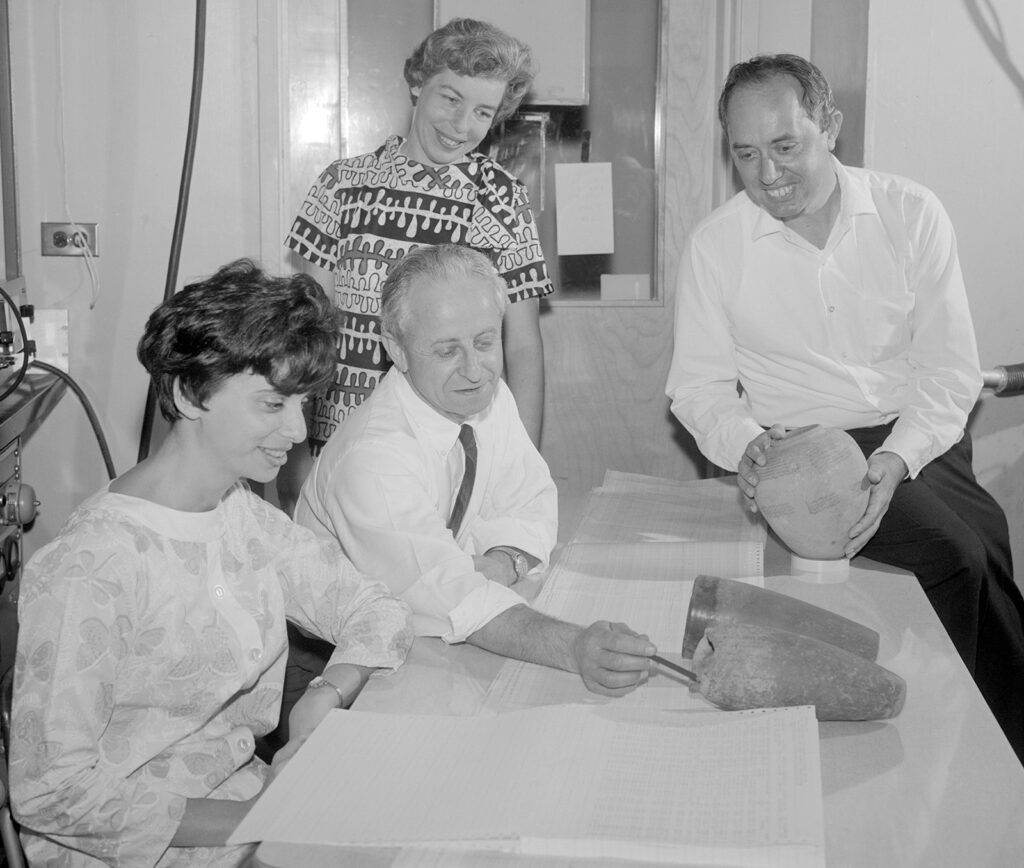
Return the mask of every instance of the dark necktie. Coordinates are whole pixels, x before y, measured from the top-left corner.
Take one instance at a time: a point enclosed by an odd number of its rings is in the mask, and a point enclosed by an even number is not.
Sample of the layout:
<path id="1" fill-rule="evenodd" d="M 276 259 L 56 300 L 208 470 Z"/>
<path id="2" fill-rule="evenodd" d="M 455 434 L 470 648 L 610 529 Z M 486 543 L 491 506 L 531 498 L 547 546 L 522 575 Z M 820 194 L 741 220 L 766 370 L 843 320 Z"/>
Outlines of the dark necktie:
<path id="1" fill-rule="evenodd" d="M 471 497 L 475 478 L 477 454 L 477 449 L 473 429 L 469 424 L 463 424 L 460 429 L 459 436 L 459 441 L 462 445 L 465 455 L 465 466 L 463 478 L 453 506 L 452 512 L 447 527 L 452 531 L 453 536 L 457 536 L 469 502 Z"/>

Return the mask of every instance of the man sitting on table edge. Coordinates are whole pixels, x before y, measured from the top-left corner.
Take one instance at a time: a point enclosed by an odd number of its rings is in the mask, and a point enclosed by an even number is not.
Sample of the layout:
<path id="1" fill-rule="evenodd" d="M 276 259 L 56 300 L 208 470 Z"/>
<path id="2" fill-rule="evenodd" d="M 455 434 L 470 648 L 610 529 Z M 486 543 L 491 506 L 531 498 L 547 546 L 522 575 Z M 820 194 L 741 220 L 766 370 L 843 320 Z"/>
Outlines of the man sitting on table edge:
<path id="1" fill-rule="evenodd" d="M 295 520 L 323 537 L 337 538 L 357 568 L 382 580 L 412 608 L 417 636 L 439 636 L 449 643 L 467 642 L 503 656 L 577 672 L 591 691 L 609 695 L 625 694 L 646 679 L 656 647 L 623 624 L 597 622 L 585 628 L 556 620 L 530 607 L 512 587 L 529 573 L 545 569 L 557 535 L 557 491 L 546 464 L 523 428 L 512 394 L 501 378 L 503 317 L 508 288 L 485 256 L 464 246 L 446 245 L 414 250 L 395 266 L 382 288 L 382 340 L 394 364 L 377 389 L 329 439 L 301 490 Z M 319 673 L 326 656 L 295 635 L 290 656 L 288 694 L 299 695 L 305 681 Z M 466 503 L 458 502 L 468 479 L 472 488 Z"/>
<path id="2" fill-rule="evenodd" d="M 827 82 L 816 66 L 795 55 L 757 57 L 732 67 L 719 100 L 719 118 L 745 189 L 708 216 L 688 238 L 679 276 L 674 353 L 666 389 L 674 412 L 711 462 L 734 471 L 751 506 L 766 451 L 793 427 L 818 424 L 847 430 L 867 457 L 870 494 L 865 514 L 850 529 L 846 551 L 914 572 L 941 622 L 1019 757 L 1024 757 L 1024 599 L 1014 582 L 1006 515 L 974 477 L 970 436 L 964 428 L 983 382 L 952 223 L 934 194 L 911 180 L 842 164 L 832 155 L 842 120 Z"/>

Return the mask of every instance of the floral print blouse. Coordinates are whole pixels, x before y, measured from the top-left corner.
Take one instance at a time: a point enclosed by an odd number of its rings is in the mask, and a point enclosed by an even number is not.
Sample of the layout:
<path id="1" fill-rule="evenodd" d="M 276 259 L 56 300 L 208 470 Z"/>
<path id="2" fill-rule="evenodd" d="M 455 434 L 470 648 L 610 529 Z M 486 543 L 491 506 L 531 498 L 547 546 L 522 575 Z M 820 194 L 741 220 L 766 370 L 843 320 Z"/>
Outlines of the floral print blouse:
<path id="1" fill-rule="evenodd" d="M 237 865 L 252 848 L 168 848 L 189 798 L 249 799 L 260 791 L 267 768 L 254 754 L 255 739 L 277 726 L 287 652 L 285 618 L 337 645 L 332 661 L 392 670 L 401 664 L 412 641 L 408 609 L 383 586 L 360 575 L 334 543 L 321 541 L 239 483 L 210 512 L 188 513 L 103 489 L 77 508 L 56 539 L 33 556 L 22 576 L 10 751 L 11 801 L 30 863 L 74 866 Z"/>

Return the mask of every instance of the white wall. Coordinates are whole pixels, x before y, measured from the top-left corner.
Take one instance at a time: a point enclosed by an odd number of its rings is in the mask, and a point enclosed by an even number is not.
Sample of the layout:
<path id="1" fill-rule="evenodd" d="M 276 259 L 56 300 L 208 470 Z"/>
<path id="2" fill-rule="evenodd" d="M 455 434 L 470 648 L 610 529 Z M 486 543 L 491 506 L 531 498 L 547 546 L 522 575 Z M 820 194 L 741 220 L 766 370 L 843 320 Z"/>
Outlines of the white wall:
<path id="1" fill-rule="evenodd" d="M 1020 170 L 1024 149 L 1024 5 L 1018 0 L 906 0 L 897 3 L 875 1 L 870 6 L 865 166 L 906 175 L 932 188 L 944 203 L 957 229 L 961 259 L 969 294 L 983 368 L 1024 361 L 1024 211 L 1024 174 Z M 976 473 L 1008 513 L 1018 584 L 1024 584 L 1024 397 L 997 398 L 990 394 L 981 401 L 972 422 Z M 1007 45 L 987 42 L 970 10 L 978 9 L 986 32 L 1005 34 Z"/>
<path id="2" fill-rule="evenodd" d="M 91 399 L 104 426 L 118 472 L 135 463 L 147 380 L 133 353 L 145 319 L 163 296 L 183 157 L 192 75 L 195 3 L 150 0 L 11 0 L 11 38 L 23 260 L 29 299 L 36 307 L 69 309 L 71 371 Z M 256 3 L 251 0 L 213 0 L 208 5 L 205 80 L 193 181 L 179 272 L 178 287 L 230 259 L 259 253 L 259 220 L 256 45 Z M 70 392 L 27 444 L 23 460 L 24 477 L 42 501 L 41 513 L 25 540 L 26 555 L 49 540 L 74 506 L 107 480 L 100 454 L 81 407 Z M 75 220 L 99 223 L 98 294 L 93 308 L 91 283 L 82 260 L 39 256 L 40 221 L 64 220 L 66 206 Z"/>

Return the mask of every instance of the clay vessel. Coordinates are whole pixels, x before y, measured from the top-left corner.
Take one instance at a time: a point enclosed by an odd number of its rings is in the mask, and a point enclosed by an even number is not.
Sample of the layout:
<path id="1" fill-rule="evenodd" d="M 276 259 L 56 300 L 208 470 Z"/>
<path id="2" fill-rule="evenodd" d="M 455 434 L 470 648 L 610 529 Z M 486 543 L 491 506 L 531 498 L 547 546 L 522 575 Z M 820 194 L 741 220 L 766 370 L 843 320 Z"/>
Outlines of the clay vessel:
<path id="1" fill-rule="evenodd" d="M 781 593 L 733 580 L 701 575 L 695 578 L 685 625 L 682 652 L 684 658 L 692 659 L 695 649 L 709 627 L 725 624 L 742 623 L 779 629 L 824 641 L 871 661 L 876 661 L 881 637 L 877 631 L 830 611 Z"/>
<path id="2" fill-rule="evenodd" d="M 766 451 L 766 464 L 757 470 L 759 481 L 755 491 L 755 502 L 771 528 L 793 553 L 803 558 L 829 560 L 843 557 L 849 530 L 865 511 L 869 494 L 866 459 L 851 436 L 839 429 L 814 426 L 779 440 L 772 440 Z"/>
<path id="3" fill-rule="evenodd" d="M 695 650 L 693 665 L 699 682 L 690 687 L 721 708 L 731 710 L 814 704 L 818 720 L 871 720 L 891 718 L 899 714 L 904 704 L 907 686 L 901 677 L 874 662 L 817 639 L 774 628 L 740 623 L 711 625 Z"/>

